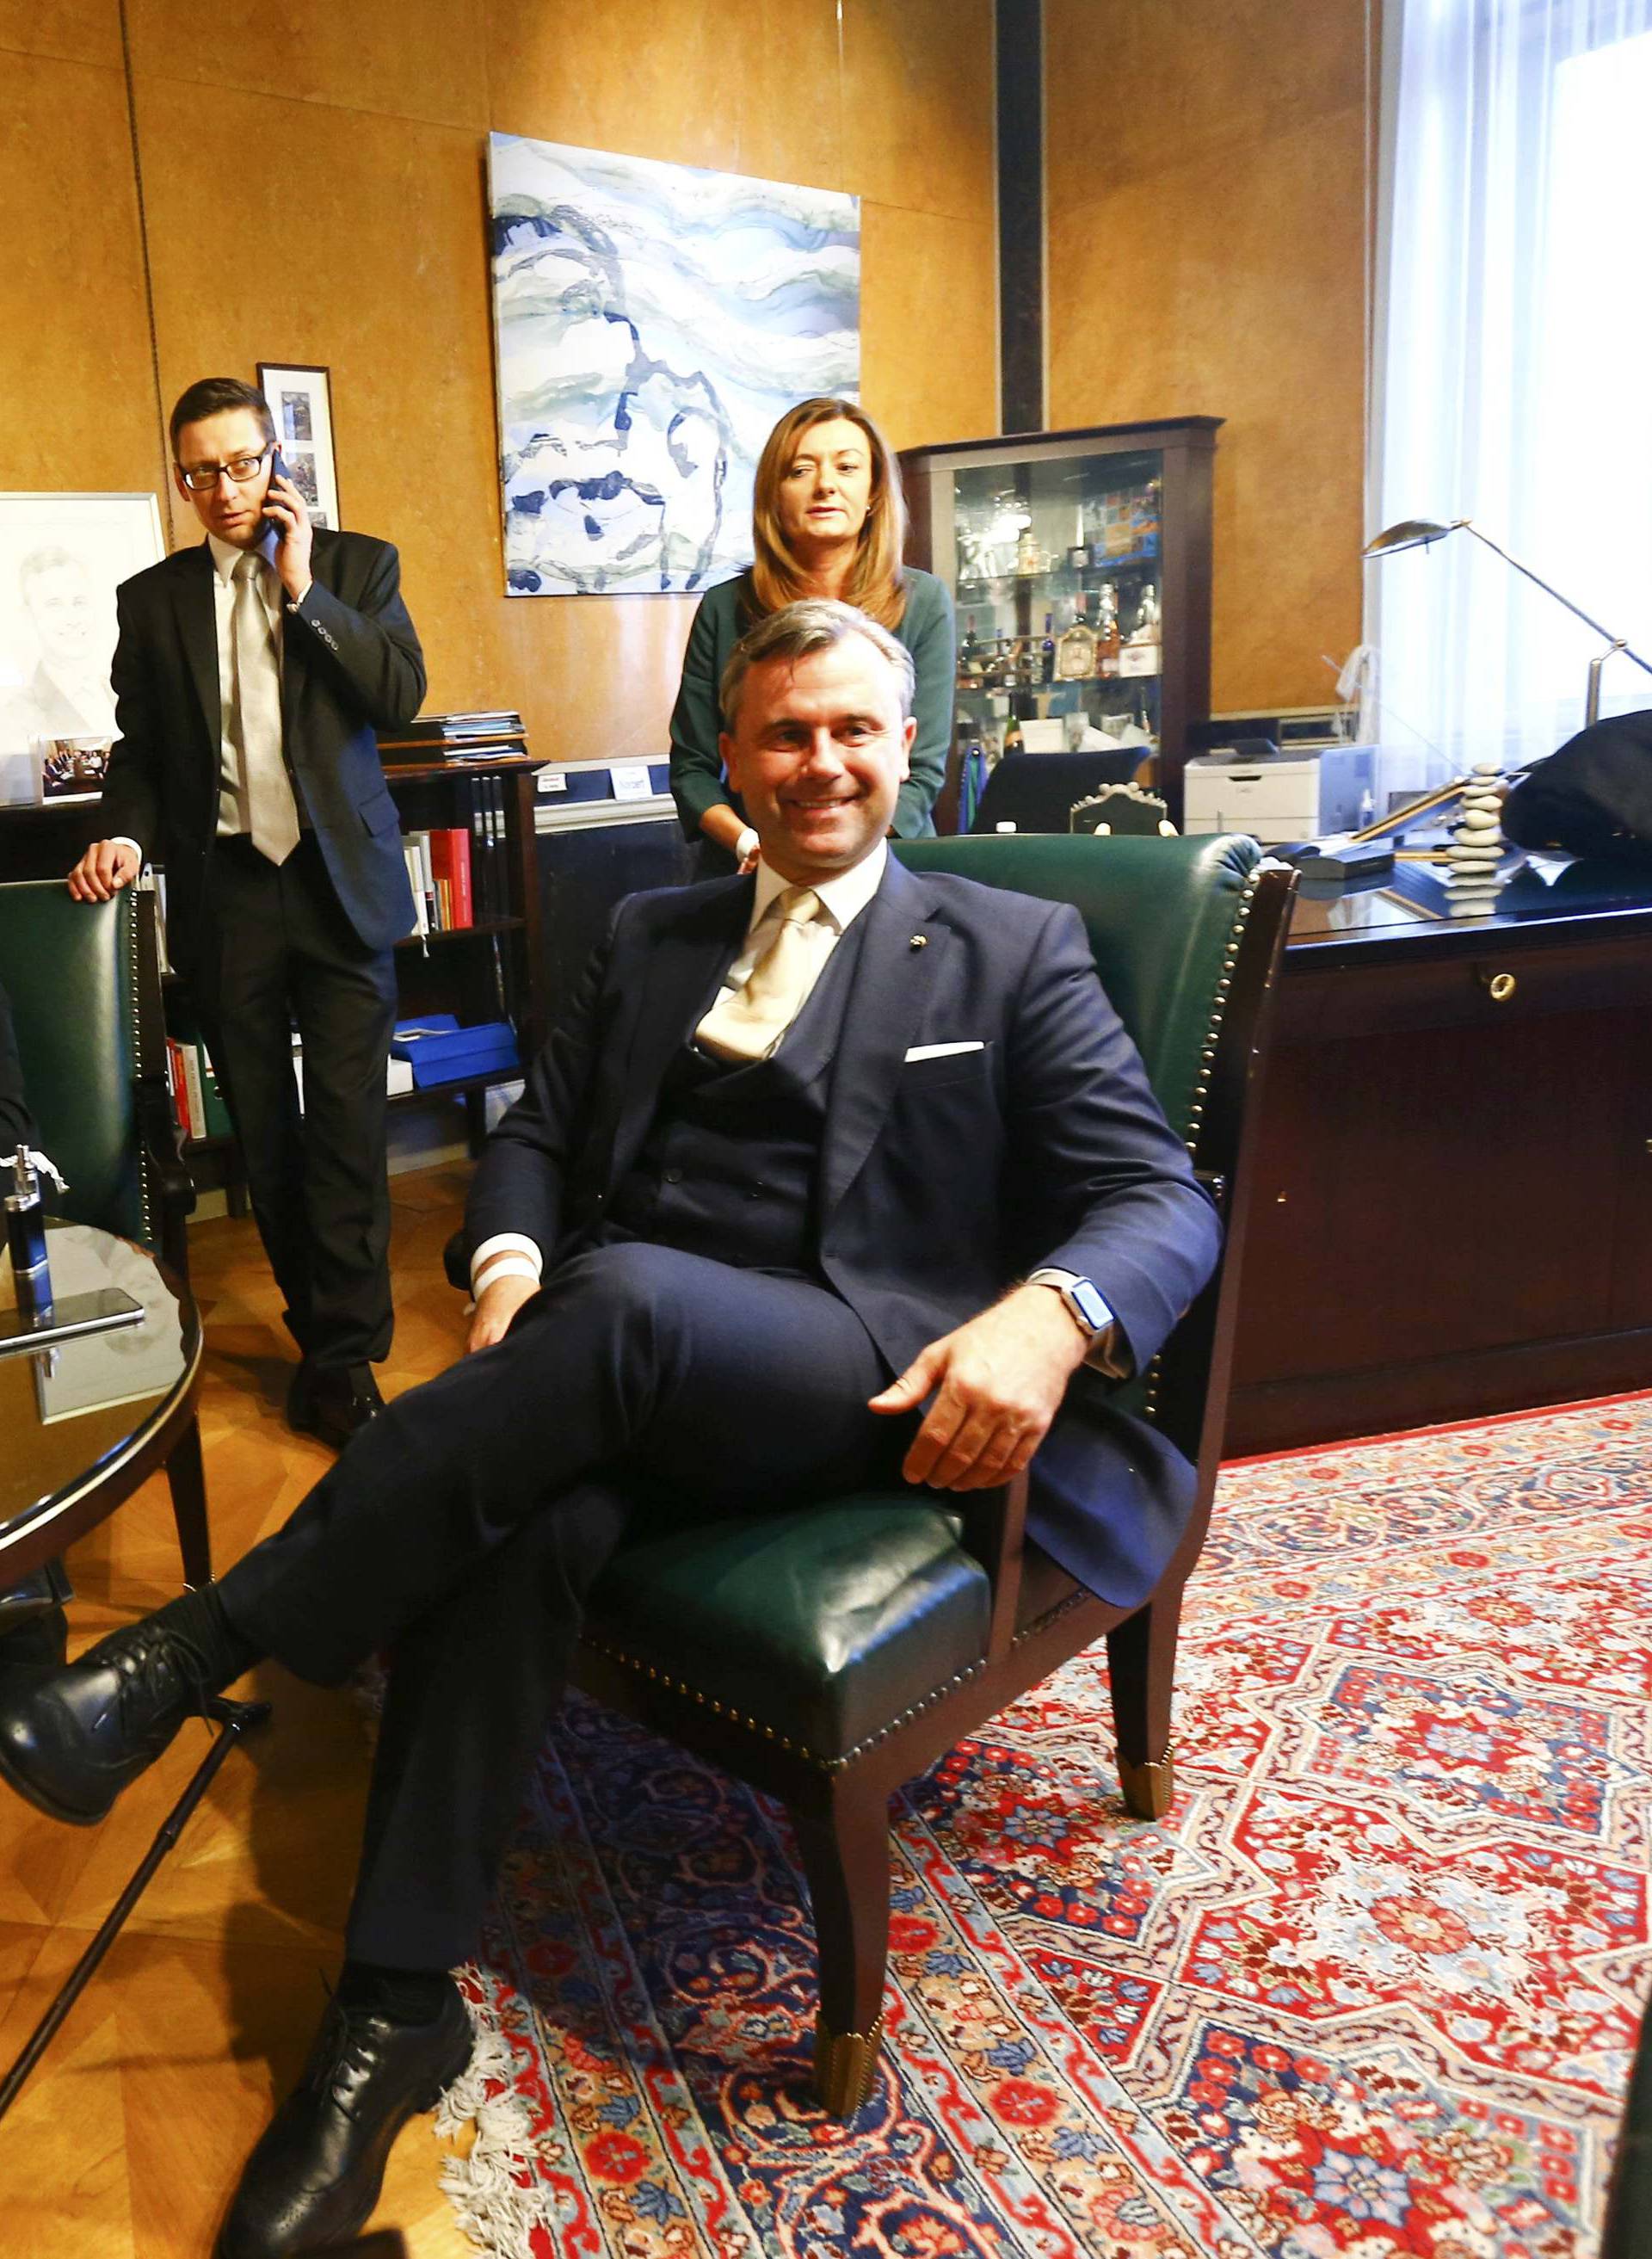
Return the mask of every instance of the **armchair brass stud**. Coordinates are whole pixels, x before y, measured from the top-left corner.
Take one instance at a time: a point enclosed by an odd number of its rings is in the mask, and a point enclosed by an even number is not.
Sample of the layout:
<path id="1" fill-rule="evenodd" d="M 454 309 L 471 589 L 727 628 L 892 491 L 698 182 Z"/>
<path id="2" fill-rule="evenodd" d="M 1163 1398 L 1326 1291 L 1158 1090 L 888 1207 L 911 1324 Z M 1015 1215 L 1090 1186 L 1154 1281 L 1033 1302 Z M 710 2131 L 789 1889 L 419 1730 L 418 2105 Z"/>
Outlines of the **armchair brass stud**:
<path id="1" fill-rule="evenodd" d="M 927 937 L 922 934 L 915 934 L 910 937 L 909 947 L 912 951 L 919 951 L 927 946 Z"/>

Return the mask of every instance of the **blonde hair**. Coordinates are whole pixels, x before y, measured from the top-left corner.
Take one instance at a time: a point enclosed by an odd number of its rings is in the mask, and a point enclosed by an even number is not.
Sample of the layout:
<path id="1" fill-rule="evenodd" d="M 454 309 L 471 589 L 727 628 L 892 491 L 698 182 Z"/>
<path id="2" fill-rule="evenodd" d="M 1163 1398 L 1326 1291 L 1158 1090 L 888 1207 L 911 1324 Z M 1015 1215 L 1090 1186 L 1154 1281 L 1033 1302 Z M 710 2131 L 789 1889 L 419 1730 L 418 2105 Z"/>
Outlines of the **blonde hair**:
<path id="1" fill-rule="evenodd" d="M 754 559 L 751 580 L 758 617 L 811 595 L 804 569 L 787 544 L 779 515 L 780 489 L 805 433 L 819 424 L 842 419 L 857 426 L 867 438 L 872 469 L 868 513 L 859 531 L 856 556 L 843 593 L 844 600 L 891 631 L 899 625 L 907 605 L 903 559 L 907 516 L 898 464 L 872 419 L 858 403 L 840 397 L 820 396 L 801 402 L 781 417 L 766 440 L 756 471 L 753 498 Z"/>

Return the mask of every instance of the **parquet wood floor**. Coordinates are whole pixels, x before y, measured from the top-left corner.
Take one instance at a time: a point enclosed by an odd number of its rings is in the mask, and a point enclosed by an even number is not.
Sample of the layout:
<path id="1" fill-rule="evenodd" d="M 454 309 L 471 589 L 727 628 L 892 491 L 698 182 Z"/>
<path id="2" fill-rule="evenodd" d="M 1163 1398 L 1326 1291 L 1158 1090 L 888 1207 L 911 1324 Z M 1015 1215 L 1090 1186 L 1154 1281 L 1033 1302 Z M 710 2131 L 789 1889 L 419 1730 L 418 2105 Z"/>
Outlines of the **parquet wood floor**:
<path id="1" fill-rule="evenodd" d="M 273 1727 L 230 1759 L 11 2112 L 0 2125 L 0 2248 L 11 2259 L 206 2259 L 245 2155 L 296 2076 L 326 2003 L 322 1981 L 336 1974 L 369 1764 L 365 1727 L 349 1696 L 308 1687 L 271 1664 L 235 1690 L 267 1693 L 277 1707 Z M 218 1219 L 191 1230 L 192 1279 L 207 1322 L 208 1357 L 200 1409 L 216 1562 L 225 1566 L 280 1521 L 331 1463 L 324 1447 L 288 1430 L 281 1413 L 292 1355 L 251 1220 Z M 0 2067 L 12 2061 L 199 1761 L 203 1728 L 190 1727 L 97 1830 L 58 1827 L 0 1791 Z M 395 1353 L 379 1374 L 387 1396 L 441 1371 L 462 1347 L 459 1300 L 441 1279 L 440 1246 L 459 1219 L 466 1172 L 457 1166 L 394 1178 Z M 158 1478 L 69 1555 L 71 1652 L 175 1593 L 182 1578 L 167 1491 Z M 426 2118 L 406 2128 L 393 2154 L 375 2227 L 400 2226 L 414 2259 L 475 2259 L 438 2184 L 443 2152 Z"/>

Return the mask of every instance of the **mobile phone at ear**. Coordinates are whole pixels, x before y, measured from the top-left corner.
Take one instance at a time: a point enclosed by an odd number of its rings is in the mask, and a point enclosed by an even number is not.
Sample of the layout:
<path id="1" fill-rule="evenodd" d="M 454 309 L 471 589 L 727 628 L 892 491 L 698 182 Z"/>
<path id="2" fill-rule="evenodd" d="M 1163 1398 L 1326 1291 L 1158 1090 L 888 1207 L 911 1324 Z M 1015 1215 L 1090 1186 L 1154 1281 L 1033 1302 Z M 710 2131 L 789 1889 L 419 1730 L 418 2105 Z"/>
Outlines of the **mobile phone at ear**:
<path id="1" fill-rule="evenodd" d="M 287 478 L 290 476 L 278 442 L 272 450 L 270 460 L 270 473 L 272 483 L 275 478 Z M 276 517 L 266 510 L 264 514 L 265 525 L 276 531 L 278 539 L 283 538 L 288 529 L 287 521 Z"/>

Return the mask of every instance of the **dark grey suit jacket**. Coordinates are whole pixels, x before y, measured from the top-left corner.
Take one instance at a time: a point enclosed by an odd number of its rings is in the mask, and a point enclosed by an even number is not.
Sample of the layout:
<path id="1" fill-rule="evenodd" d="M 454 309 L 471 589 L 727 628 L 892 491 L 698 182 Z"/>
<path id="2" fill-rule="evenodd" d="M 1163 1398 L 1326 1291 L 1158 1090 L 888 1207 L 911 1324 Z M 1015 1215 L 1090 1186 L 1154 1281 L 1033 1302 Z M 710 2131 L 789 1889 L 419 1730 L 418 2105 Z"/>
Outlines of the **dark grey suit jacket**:
<path id="1" fill-rule="evenodd" d="M 424 696 L 425 675 L 420 644 L 400 595 L 398 554 L 391 545 L 362 534 L 316 531 L 310 588 L 300 608 L 286 607 L 283 626 L 282 702 L 288 760 L 339 901 L 364 945 L 384 949 L 411 930 L 414 910 L 402 854 L 398 814 L 386 786 L 374 733 L 409 721 Z M 112 670 L 118 733 L 103 795 L 103 835 L 130 837 L 167 869 L 168 946 L 180 972 L 191 968 L 198 934 L 207 861 L 217 830 L 221 706 L 210 548 L 204 544 L 175 553 L 124 583 L 117 593 L 118 639 Z"/>
<path id="2" fill-rule="evenodd" d="M 1077 911 L 944 874 L 908 873 L 892 859 L 865 923 L 842 1045 L 834 1066 L 820 1166 L 819 1258 L 824 1277 L 862 1320 L 894 1372 L 1042 1263 L 1093 1278 L 1115 1314 L 1138 1369 L 1150 1359 L 1211 1272 L 1219 1246 L 1219 1223 L 1149 1087 L 1137 1052 L 1101 989 Z M 744 937 L 753 896 L 749 877 L 627 899 L 577 994 L 482 1157 L 466 1208 L 468 1248 L 502 1230 L 531 1236 L 553 1266 L 589 1238 L 647 1132 L 663 1073 Z M 1144 1596 L 1172 1548 L 1192 1500 L 1191 1472 L 1163 1439 L 1086 1386 L 1074 1390 L 1036 1461 L 1029 1529 L 1086 1584 L 1123 1604 Z M 910 1049 L 965 1042 L 982 1048 L 908 1061 Z"/>

